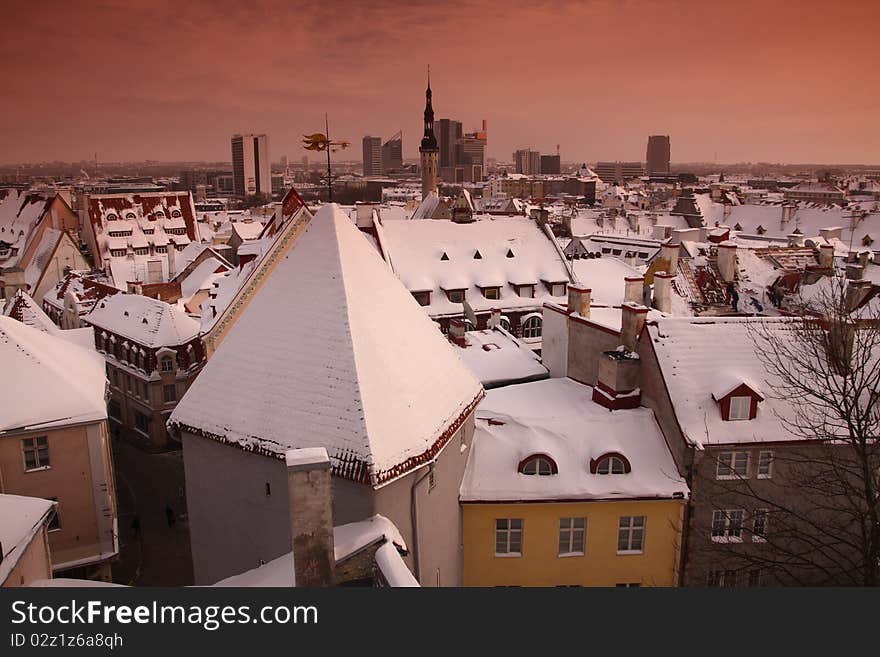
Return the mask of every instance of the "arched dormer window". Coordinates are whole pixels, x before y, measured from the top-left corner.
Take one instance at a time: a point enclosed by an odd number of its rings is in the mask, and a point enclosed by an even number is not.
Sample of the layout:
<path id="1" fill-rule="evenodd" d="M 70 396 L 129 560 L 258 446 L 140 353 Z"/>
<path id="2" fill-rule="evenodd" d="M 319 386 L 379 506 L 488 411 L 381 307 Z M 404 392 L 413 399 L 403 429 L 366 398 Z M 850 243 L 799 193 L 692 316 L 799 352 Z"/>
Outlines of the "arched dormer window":
<path id="1" fill-rule="evenodd" d="M 558 474 L 558 468 L 554 460 L 546 454 L 536 454 L 528 457 L 519 463 L 518 470 L 521 474 L 530 475 L 540 475 L 545 476 L 554 474 Z"/>
<path id="2" fill-rule="evenodd" d="M 540 315 L 535 314 L 528 317 L 524 322 L 522 326 L 522 338 L 538 338 L 542 336 L 542 319 Z"/>
<path id="3" fill-rule="evenodd" d="M 618 452 L 605 454 L 596 459 L 591 460 L 590 465 L 590 470 L 592 474 L 606 475 L 611 474 L 626 474 L 631 472 L 631 466 L 627 458 Z"/>
<path id="4" fill-rule="evenodd" d="M 128 220 L 134 220 L 137 218 L 136 217 L 135 213 L 131 212 L 130 212 L 126 214 L 125 217 Z"/>
<path id="5" fill-rule="evenodd" d="M 106 220 L 109 221 L 114 221 L 118 219 L 118 217 L 115 213 L 111 212 L 106 215 Z"/>
<path id="6" fill-rule="evenodd" d="M 180 211 L 176 209 L 171 212 L 171 217 L 174 218 L 180 218 L 182 215 Z"/>

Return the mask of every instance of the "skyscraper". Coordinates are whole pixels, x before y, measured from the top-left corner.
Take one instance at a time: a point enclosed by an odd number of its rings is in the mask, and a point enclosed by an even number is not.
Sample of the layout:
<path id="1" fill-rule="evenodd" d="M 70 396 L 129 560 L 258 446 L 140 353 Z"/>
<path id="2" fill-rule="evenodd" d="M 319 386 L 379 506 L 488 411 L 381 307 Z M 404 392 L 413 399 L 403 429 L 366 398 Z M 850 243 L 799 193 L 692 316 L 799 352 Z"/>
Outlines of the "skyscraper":
<path id="1" fill-rule="evenodd" d="M 668 135 L 653 135 L 648 138 L 646 158 L 646 172 L 648 175 L 670 173 L 670 139 Z"/>
<path id="2" fill-rule="evenodd" d="M 271 197 L 271 171 L 267 136 L 263 134 L 258 135 L 250 134 L 241 135 L 237 134 L 231 138 L 231 144 L 233 171 L 233 187 L 235 196 L 243 197 L 260 193 Z"/>
<path id="3" fill-rule="evenodd" d="M 399 171 L 403 168 L 402 145 L 402 133 L 399 131 L 382 145 L 381 151 L 382 169 L 383 174 L 395 171 Z"/>
<path id="4" fill-rule="evenodd" d="M 453 171 L 457 163 L 456 154 L 456 147 L 463 135 L 462 124 L 461 122 L 449 119 L 439 119 L 436 123 L 436 133 L 439 149 L 439 166 L 442 171 Z M 455 178 L 450 174 L 444 173 L 444 177 Z"/>
<path id="5" fill-rule="evenodd" d="M 382 174 L 382 145 L 380 137 L 366 136 L 362 139 L 363 145 L 363 176 L 377 176 Z"/>
<path id="6" fill-rule="evenodd" d="M 558 154 L 554 155 L 540 155 L 540 169 L 542 174 L 561 174 L 561 156 Z"/>
<path id="7" fill-rule="evenodd" d="M 430 76 L 428 72 L 428 82 L 426 90 L 426 103 L 424 113 L 424 133 L 420 145 L 420 157 L 422 188 L 422 199 L 426 198 L 432 191 L 437 192 L 438 160 L 439 150 L 434 130 L 434 112 L 432 106 L 432 92 L 430 86 Z"/>
<path id="8" fill-rule="evenodd" d="M 516 168 L 516 173 L 535 175 L 541 173 L 541 169 L 540 152 L 528 149 L 521 149 L 514 152 L 513 157 L 514 164 Z"/>

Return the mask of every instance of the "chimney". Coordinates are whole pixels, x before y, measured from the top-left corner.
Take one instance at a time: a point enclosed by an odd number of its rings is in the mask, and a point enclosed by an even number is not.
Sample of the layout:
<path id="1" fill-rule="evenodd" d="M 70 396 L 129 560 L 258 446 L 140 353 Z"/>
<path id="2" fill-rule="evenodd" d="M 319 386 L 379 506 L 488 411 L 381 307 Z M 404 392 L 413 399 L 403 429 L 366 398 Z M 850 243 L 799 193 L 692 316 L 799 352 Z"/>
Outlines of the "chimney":
<path id="1" fill-rule="evenodd" d="M 830 244 L 821 244 L 819 252 L 819 267 L 822 269 L 831 269 L 833 266 L 834 246 Z"/>
<path id="2" fill-rule="evenodd" d="M 167 248 L 168 272 L 168 281 L 176 274 L 175 267 L 175 263 L 176 249 L 173 244 L 169 244 Z"/>
<path id="3" fill-rule="evenodd" d="M 572 215 L 565 213 L 567 214 L 563 214 L 562 218 L 563 236 L 571 238 L 573 237 L 572 226 Z"/>
<path id="4" fill-rule="evenodd" d="M 568 314 L 575 313 L 585 318 L 590 316 L 591 294 L 591 289 L 574 285 L 575 284 L 568 284 L 568 299 L 567 310 Z"/>
<path id="5" fill-rule="evenodd" d="M 630 351 L 636 351 L 636 346 L 638 338 L 645 325 L 648 309 L 637 302 L 632 302 L 628 301 L 623 303 L 621 307 L 622 315 L 621 342 L 626 349 Z"/>
<path id="6" fill-rule="evenodd" d="M 287 470 L 290 522 L 296 587 L 328 587 L 334 585 L 334 570 L 335 566 L 332 503 L 332 490 L 329 455 L 324 447 L 288 450 L 285 455 Z"/>
<path id="7" fill-rule="evenodd" d="M 846 278 L 851 281 L 858 281 L 862 279 L 864 273 L 864 269 L 862 265 L 855 263 L 847 264 L 846 269 Z"/>
<path id="8" fill-rule="evenodd" d="M 842 234 L 842 227 L 827 227 L 825 228 L 821 228 L 819 231 L 820 236 L 827 240 L 830 240 L 836 238 L 841 240 Z"/>
<path id="9" fill-rule="evenodd" d="M 142 282 L 138 281 L 127 281 L 127 293 L 137 295 L 143 295 L 143 286 Z"/>
<path id="10" fill-rule="evenodd" d="M 719 243 L 717 253 L 717 265 L 722 279 L 726 282 L 734 281 L 736 276 L 737 260 L 737 248 L 735 243 L 729 241 Z"/>
<path id="11" fill-rule="evenodd" d="M 487 321 L 487 326 L 490 330 L 500 326 L 501 310 L 497 308 L 491 308 L 490 315 Z"/>
<path id="12" fill-rule="evenodd" d="M 790 203 L 784 203 L 781 207 L 782 212 L 781 221 L 781 227 L 784 228 L 787 223 L 790 222 L 794 215 L 796 208 L 796 206 Z"/>
<path id="13" fill-rule="evenodd" d="M 845 293 L 845 306 L 847 312 L 851 312 L 857 309 L 863 303 L 865 299 L 870 293 L 873 287 L 872 283 L 868 280 L 851 280 L 847 282 Z M 847 275 L 849 275 L 849 266 L 847 269 Z"/>
<path id="14" fill-rule="evenodd" d="M 463 319 L 458 318 L 454 318 L 450 320 L 448 335 L 449 340 L 454 343 L 463 348 L 467 346 L 465 335 L 465 324 Z"/>
<path id="15" fill-rule="evenodd" d="M 639 304 L 643 303 L 644 276 L 638 276 L 634 277 L 625 277 L 625 301 Z"/>
<path id="16" fill-rule="evenodd" d="M 869 251 L 863 251 L 858 253 L 857 258 L 858 264 L 862 266 L 863 268 L 867 267 L 869 261 L 870 253 Z"/>
<path id="17" fill-rule="evenodd" d="M 660 257 L 668 262 L 670 266 L 665 270 L 669 273 L 675 275 L 678 270 L 678 261 L 680 246 L 680 244 L 676 242 L 671 242 L 661 245 Z"/>
<path id="18" fill-rule="evenodd" d="M 789 247 L 798 247 L 803 246 L 803 235 L 798 233 L 792 233 L 787 235 L 787 243 Z"/>
<path id="19" fill-rule="evenodd" d="M 671 313 L 671 283 L 673 276 L 665 272 L 655 272 L 654 279 L 654 296 L 653 300 L 655 309 L 665 313 Z"/>

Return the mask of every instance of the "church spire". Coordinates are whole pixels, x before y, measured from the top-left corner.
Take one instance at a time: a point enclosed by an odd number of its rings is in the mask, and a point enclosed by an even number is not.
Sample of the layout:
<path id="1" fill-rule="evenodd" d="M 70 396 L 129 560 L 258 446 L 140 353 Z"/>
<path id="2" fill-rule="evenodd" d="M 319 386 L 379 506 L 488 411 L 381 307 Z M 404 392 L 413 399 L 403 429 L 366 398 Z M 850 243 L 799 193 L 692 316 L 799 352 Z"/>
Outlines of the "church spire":
<path id="1" fill-rule="evenodd" d="M 436 138 L 434 131 L 434 112 L 432 106 L 432 93 L 430 85 L 430 67 L 428 67 L 427 85 L 426 92 L 426 103 L 424 113 L 424 133 L 420 147 L 420 151 L 434 150 L 438 149 Z"/>

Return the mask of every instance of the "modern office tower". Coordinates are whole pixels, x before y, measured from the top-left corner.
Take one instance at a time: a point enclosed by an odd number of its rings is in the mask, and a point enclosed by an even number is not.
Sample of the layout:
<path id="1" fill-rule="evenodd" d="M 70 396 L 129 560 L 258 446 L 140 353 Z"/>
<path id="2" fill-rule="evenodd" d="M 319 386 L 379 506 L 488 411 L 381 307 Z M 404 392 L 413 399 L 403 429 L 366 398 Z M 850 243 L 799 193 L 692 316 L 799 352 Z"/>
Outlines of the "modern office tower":
<path id="1" fill-rule="evenodd" d="M 646 158 L 646 171 L 648 175 L 670 173 L 670 139 L 668 135 L 652 135 L 648 138 Z"/>
<path id="2" fill-rule="evenodd" d="M 561 156 L 557 154 L 555 155 L 541 155 L 540 160 L 540 173 L 545 174 L 561 174 Z"/>
<path id="3" fill-rule="evenodd" d="M 366 136 L 362 139 L 363 147 L 363 176 L 377 176 L 382 174 L 382 145 L 380 137 Z"/>
<path id="4" fill-rule="evenodd" d="M 249 196 L 259 193 L 271 196 L 271 172 L 267 135 L 244 134 L 246 135 L 234 135 L 231 139 L 231 143 L 233 170 L 234 194 L 240 197 Z"/>
<path id="5" fill-rule="evenodd" d="M 461 122 L 449 119 L 441 119 L 436 122 L 436 127 L 435 134 L 438 142 L 439 152 L 439 167 L 443 170 L 453 170 L 457 163 L 456 158 L 456 146 L 462 138 L 463 132 Z"/>
<path id="6" fill-rule="evenodd" d="M 595 172 L 604 183 L 621 183 L 626 180 L 639 177 L 645 174 L 642 162 L 603 162 L 599 161 L 594 169 Z"/>
<path id="7" fill-rule="evenodd" d="M 535 175 L 541 172 L 541 157 L 539 152 L 528 149 L 521 149 L 514 152 L 513 159 L 516 169 L 516 173 L 531 175 Z"/>
<path id="8" fill-rule="evenodd" d="M 402 133 L 399 131 L 381 146 L 381 166 L 383 174 L 391 172 L 401 171 L 403 168 L 402 145 Z"/>

